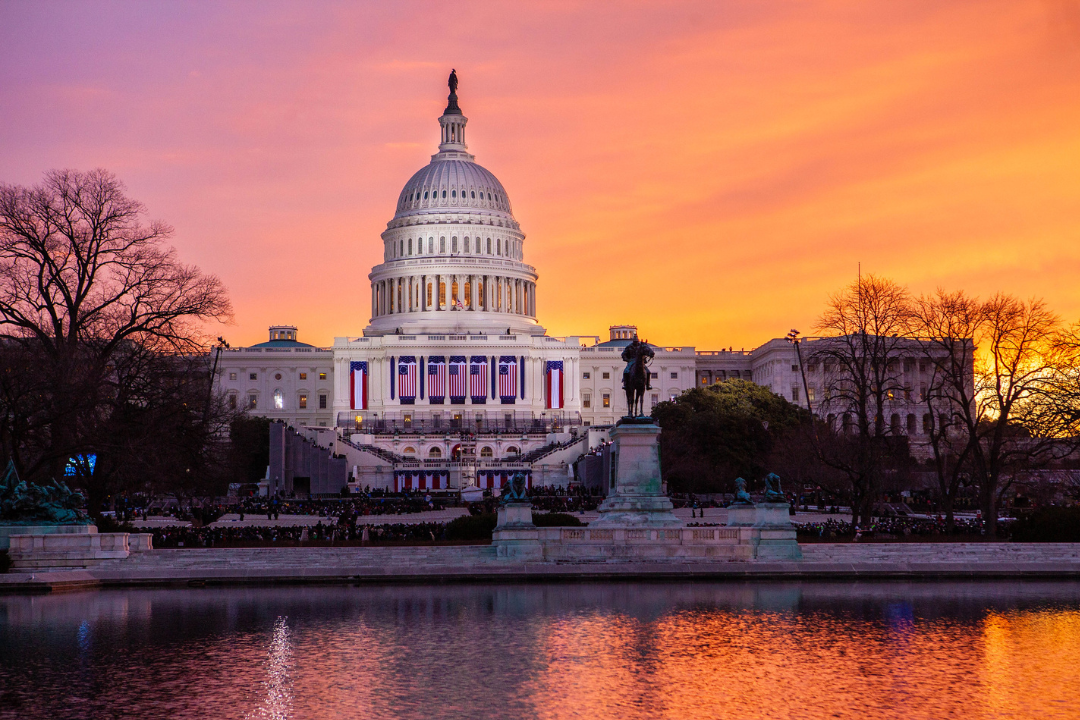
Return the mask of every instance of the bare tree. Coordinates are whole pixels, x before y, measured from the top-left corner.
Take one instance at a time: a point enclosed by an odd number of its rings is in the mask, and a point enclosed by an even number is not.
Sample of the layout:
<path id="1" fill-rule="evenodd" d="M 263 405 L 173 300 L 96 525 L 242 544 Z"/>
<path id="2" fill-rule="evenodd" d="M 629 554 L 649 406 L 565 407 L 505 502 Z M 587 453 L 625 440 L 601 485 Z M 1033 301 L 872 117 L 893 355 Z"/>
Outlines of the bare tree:
<path id="1" fill-rule="evenodd" d="M 977 342 L 981 352 L 975 363 L 975 403 L 973 412 L 966 416 L 964 431 L 974 437 L 970 464 L 973 478 L 980 488 L 980 500 L 988 534 L 996 533 L 998 509 L 1002 494 L 1008 489 L 1010 479 L 1018 473 L 1046 465 L 1071 453 L 1074 447 L 1068 435 L 1071 428 L 1064 423 L 1056 388 L 1075 370 L 1075 356 L 1069 353 L 1058 317 L 1039 299 L 1025 301 L 1000 293 L 982 304 L 983 317 Z"/>
<path id="2" fill-rule="evenodd" d="M 58 477 L 71 456 L 87 451 L 104 407 L 114 407 L 125 377 L 122 369 L 141 355 L 181 354 L 202 350 L 199 324 L 211 320 L 227 320 L 232 310 L 220 280 L 180 261 L 166 242 L 172 231 L 165 223 L 143 221 L 144 206 L 126 196 L 119 180 L 103 169 L 88 172 L 52 171 L 34 188 L 0 184 L 0 330 L 7 348 L 18 348 L 37 360 L 49 383 L 49 392 L 40 399 L 41 412 L 47 421 L 46 437 L 34 457 L 22 457 L 14 447 L 3 448 L 9 456 L 19 458 L 28 477 Z"/>
<path id="3" fill-rule="evenodd" d="M 970 465 L 978 436 L 969 430 L 978 426 L 980 409 L 974 379 L 974 358 L 976 346 L 986 319 L 982 303 L 960 292 L 950 293 L 940 290 L 935 294 L 921 297 L 913 303 L 912 333 L 921 341 L 922 359 L 930 371 L 925 391 L 919 389 L 928 408 L 923 420 L 923 427 L 932 449 L 939 493 L 939 509 L 944 513 L 948 531 L 953 529 L 955 502 L 965 480 L 969 478 Z"/>
<path id="4" fill-rule="evenodd" d="M 818 407 L 821 414 L 839 417 L 842 432 L 837 434 L 833 442 L 818 444 L 822 461 L 845 475 L 850 485 L 853 517 L 857 524 L 868 525 L 885 475 L 906 452 L 906 438 L 885 422 L 886 412 L 891 403 L 905 392 L 901 365 L 902 357 L 910 352 L 908 334 L 911 317 L 910 298 L 905 288 L 887 279 L 866 274 L 832 298 L 816 328 L 827 337 L 807 343 L 808 361 L 823 366 L 823 395 Z"/>

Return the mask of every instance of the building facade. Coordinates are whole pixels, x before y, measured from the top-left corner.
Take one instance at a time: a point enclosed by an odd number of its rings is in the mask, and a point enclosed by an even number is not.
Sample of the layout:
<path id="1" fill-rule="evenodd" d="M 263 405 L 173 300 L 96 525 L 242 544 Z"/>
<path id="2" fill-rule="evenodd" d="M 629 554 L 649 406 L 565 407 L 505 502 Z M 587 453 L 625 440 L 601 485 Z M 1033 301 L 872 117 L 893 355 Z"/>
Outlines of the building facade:
<path id="1" fill-rule="evenodd" d="M 568 464 L 604 438 L 602 430 L 628 412 L 621 379 L 625 365 L 620 353 L 638 334 L 634 325 L 612 325 L 606 342 L 592 336 L 553 337 L 538 323 L 538 273 L 526 260 L 526 237 L 515 217 L 507 190 L 491 172 L 477 164 L 465 141 L 466 119 L 452 91 L 440 122 L 440 143 L 430 162 L 406 182 L 382 237 L 383 261 L 370 271 L 371 319 L 360 335 L 336 337 L 332 347 L 318 348 L 299 342 L 295 326 L 271 326 L 269 341 L 247 348 L 220 350 L 216 383 L 230 405 L 307 429 L 310 440 L 348 460 L 353 485 L 397 489 L 451 490 L 497 486 L 505 475 L 520 468 L 529 471 L 535 484 L 565 484 L 572 476 Z M 791 344 L 780 338 L 753 350 L 699 351 L 690 346 L 654 348 L 646 410 L 691 388 L 734 378 L 755 381 L 799 404 L 804 404 L 798 362 Z M 291 492 L 296 489 L 278 484 L 269 492 Z M 903 411 L 906 430 L 916 409 Z"/>

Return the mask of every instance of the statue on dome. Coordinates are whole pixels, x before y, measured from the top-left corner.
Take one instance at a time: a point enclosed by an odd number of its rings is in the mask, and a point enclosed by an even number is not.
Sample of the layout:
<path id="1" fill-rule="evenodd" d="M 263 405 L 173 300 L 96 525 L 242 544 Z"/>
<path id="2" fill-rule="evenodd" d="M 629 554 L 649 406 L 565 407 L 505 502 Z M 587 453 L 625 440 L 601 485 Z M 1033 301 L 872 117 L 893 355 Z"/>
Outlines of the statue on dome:
<path id="1" fill-rule="evenodd" d="M 650 376 L 648 365 L 655 355 L 654 351 L 649 347 L 648 342 L 641 342 L 635 334 L 632 342 L 623 350 L 621 358 L 627 363 L 623 373 L 623 387 L 627 395 L 628 417 L 644 417 L 644 398 L 647 390 L 651 390 Z"/>
<path id="2" fill-rule="evenodd" d="M 458 79 L 456 73 L 456 69 L 452 69 L 451 73 L 448 80 L 448 84 L 451 94 L 455 94 L 458 87 Z"/>

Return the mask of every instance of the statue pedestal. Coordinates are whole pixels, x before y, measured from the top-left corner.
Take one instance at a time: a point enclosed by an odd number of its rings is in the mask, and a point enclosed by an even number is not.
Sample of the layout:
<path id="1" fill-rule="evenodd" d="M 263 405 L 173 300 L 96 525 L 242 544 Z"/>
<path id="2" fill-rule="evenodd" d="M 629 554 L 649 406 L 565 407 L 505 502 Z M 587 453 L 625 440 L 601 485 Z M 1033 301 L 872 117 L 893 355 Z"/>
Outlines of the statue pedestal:
<path id="1" fill-rule="evenodd" d="M 727 511 L 727 526 L 732 527 L 751 527 L 758 521 L 758 508 L 752 504 L 733 504 L 728 506 Z"/>
<path id="2" fill-rule="evenodd" d="M 661 428 L 648 419 L 622 421 L 610 432 L 614 442 L 611 465 L 614 477 L 609 479 L 609 494 L 598 509 L 601 517 L 589 527 L 625 526 L 646 527 L 683 527 L 685 523 L 674 516 L 672 503 L 662 491 L 658 439 Z"/>
<path id="3" fill-rule="evenodd" d="M 802 554 L 797 542 L 795 529 L 790 517 L 790 503 L 761 503 L 755 506 L 757 516 L 753 526 L 755 545 L 755 555 L 756 559 L 771 560 L 802 559 Z"/>
<path id="4" fill-rule="evenodd" d="M 543 560 L 543 549 L 539 539 L 539 531 L 532 521 L 532 504 L 527 502 L 512 502 L 500 506 L 498 510 L 498 521 L 493 533 L 493 544 L 497 549 L 498 558 L 512 560 Z"/>
<path id="5" fill-rule="evenodd" d="M 72 524 L 64 525 L 48 524 L 44 523 L 38 524 L 7 525 L 0 523 L 0 550 L 5 550 L 9 548 L 10 542 L 9 537 L 14 535 L 82 534 L 97 534 L 97 526 L 90 524 Z"/>

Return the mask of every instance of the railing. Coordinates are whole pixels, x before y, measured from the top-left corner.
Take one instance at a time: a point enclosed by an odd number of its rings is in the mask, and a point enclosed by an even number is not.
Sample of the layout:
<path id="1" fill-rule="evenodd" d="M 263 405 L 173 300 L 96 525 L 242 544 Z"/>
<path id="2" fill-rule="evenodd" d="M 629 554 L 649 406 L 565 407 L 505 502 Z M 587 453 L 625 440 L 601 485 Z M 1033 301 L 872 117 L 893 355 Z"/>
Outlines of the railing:
<path id="1" fill-rule="evenodd" d="M 366 411 L 354 411 L 338 412 L 336 427 L 356 433 L 375 434 L 443 434 L 447 433 L 480 434 L 508 433 L 517 435 L 562 432 L 583 425 L 580 413 L 548 414 L 535 418 L 531 412 L 499 412 L 485 413 L 482 418 L 468 417 L 467 412 L 479 412 L 476 406 L 463 406 L 474 408 L 470 411 L 461 411 L 461 417 L 445 417 L 447 411 L 415 412 L 407 419 L 404 413 L 380 417 Z"/>

